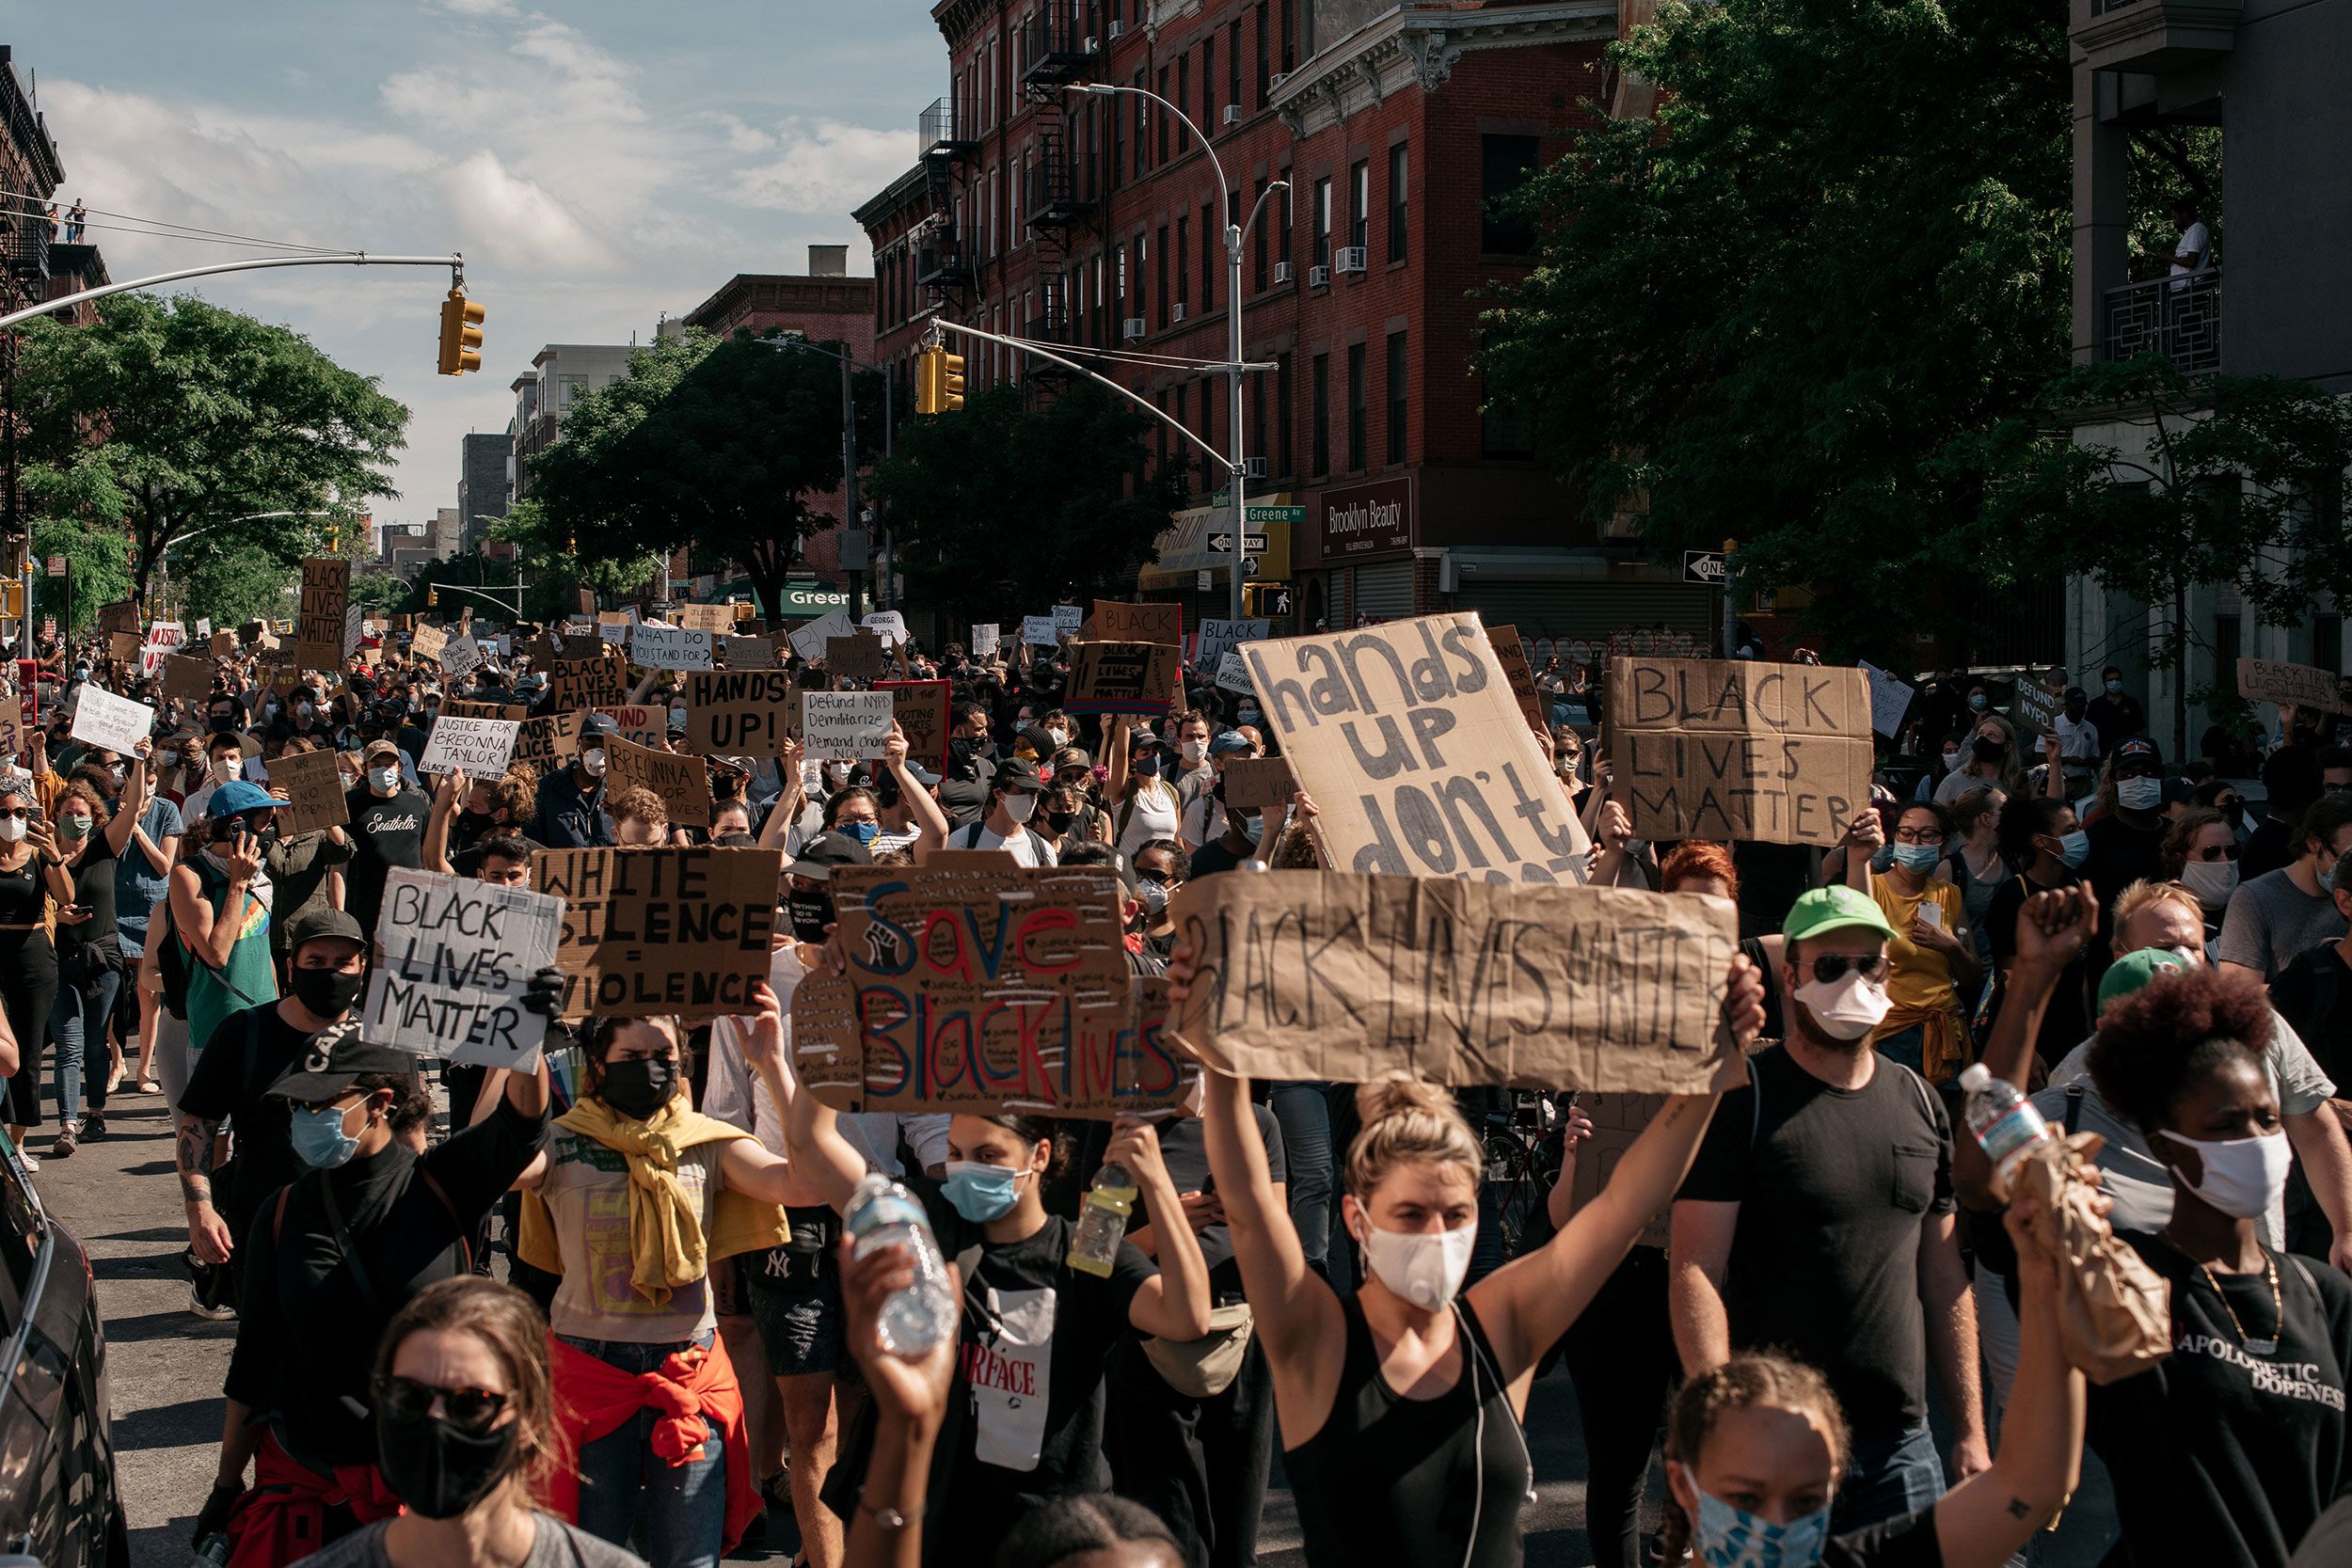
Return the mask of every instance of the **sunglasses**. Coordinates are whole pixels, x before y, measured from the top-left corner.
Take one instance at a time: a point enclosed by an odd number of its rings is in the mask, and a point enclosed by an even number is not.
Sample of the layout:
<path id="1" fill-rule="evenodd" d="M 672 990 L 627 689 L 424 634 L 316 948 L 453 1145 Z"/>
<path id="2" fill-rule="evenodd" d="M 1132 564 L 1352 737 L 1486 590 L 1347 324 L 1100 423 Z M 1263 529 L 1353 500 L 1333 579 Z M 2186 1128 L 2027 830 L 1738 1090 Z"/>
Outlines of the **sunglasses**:
<path id="1" fill-rule="evenodd" d="M 437 1401 L 441 1402 L 450 1425 L 473 1435 L 488 1431 L 510 1398 L 505 1393 L 475 1388 L 448 1388 L 391 1374 L 376 1379 L 375 1391 L 385 1415 L 396 1423 L 412 1424 L 425 1420 Z"/>
<path id="2" fill-rule="evenodd" d="M 2197 851 L 2197 859 L 2203 862 L 2236 861 L 2240 858 L 2240 846 L 2233 844 L 2203 847 Z"/>
<path id="3" fill-rule="evenodd" d="M 1832 954 L 1817 957 L 1812 962 L 1811 968 L 1815 981 L 1824 985 L 1836 984 L 1851 970 L 1858 972 L 1865 980 L 1883 981 L 1888 973 L 1889 961 L 1883 953 L 1867 957 Z"/>
<path id="4" fill-rule="evenodd" d="M 17 820 L 28 820 L 31 815 L 28 809 L 23 808 L 0 809 L 0 817 Z"/>

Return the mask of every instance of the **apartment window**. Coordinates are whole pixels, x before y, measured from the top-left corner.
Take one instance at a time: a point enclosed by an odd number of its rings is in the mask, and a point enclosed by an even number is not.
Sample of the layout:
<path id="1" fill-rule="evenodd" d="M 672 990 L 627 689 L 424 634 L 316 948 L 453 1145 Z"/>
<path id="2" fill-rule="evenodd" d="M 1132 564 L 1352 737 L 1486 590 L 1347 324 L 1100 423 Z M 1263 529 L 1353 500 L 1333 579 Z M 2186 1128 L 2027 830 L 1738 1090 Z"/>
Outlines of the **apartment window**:
<path id="1" fill-rule="evenodd" d="M 1498 211 L 1498 204 L 1519 191 L 1539 165 L 1538 140 L 1534 136 L 1488 135 L 1482 137 L 1482 201 L 1481 251 L 1486 254 L 1520 255 L 1531 253 L 1536 244 L 1534 225 L 1521 214 Z"/>
<path id="2" fill-rule="evenodd" d="M 2242 616 L 2235 614 L 2217 614 L 2214 620 L 2213 657 L 2214 682 L 2217 688 L 2224 687 L 2233 677 L 2242 652 L 2243 629 Z"/>
<path id="3" fill-rule="evenodd" d="M 1168 157 L 1169 116 L 1158 117 L 1155 151 L 1155 162 L 1164 164 Z M 1169 83 L 1169 71 L 1163 66 L 1158 74 L 1158 96 L 1165 101 L 1168 98 Z"/>
<path id="4" fill-rule="evenodd" d="M 1279 198 L 1281 214 L 1280 221 L 1279 260 L 1286 263 L 1293 261 L 1293 231 L 1295 225 L 1294 189 L 1290 183 L 1290 170 L 1286 168 L 1280 171 L 1279 177 L 1285 183 Z"/>
<path id="5" fill-rule="evenodd" d="M 1365 386 L 1366 346 L 1359 342 L 1348 346 L 1346 363 L 1347 384 L 1347 467 L 1352 471 L 1360 471 L 1366 465 L 1367 390 Z"/>
<path id="6" fill-rule="evenodd" d="M 1157 289 L 1158 306 L 1158 326 L 1164 330 L 1169 324 L 1168 251 L 1168 233 L 1166 226 L 1161 226 L 1158 234 Z"/>
<path id="7" fill-rule="evenodd" d="M 1255 8 L 1257 91 L 1257 105 L 1262 112 L 1266 106 L 1271 88 L 1271 78 L 1269 20 L 1269 6 L 1262 1 Z"/>
<path id="8" fill-rule="evenodd" d="M 1177 55 L 1175 62 L 1175 91 L 1170 101 L 1180 108 L 1186 107 L 1190 99 L 1189 72 L 1190 67 L 1190 54 Z M 1180 146 L 1178 151 L 1180 155 L 1187 149 Z"/>
<path id="9" fill-rule="evenodd" d="M 1491 389 L 1482 386 L 1482 455 L 1488 458 L 1525 458 L 1534 455 L 1534 431 L 1532 418 L 1524 404 L 1514 402 L 1496 403 L 1488 395 Z"/>
<path id="10" fill-rule="evenodd" d="M 1312 413 L 1311 471 L 1317 477 L 1330 472 L 1329 409 L 1329 367 L 1327 355 L 1317 355 L 1312 357 L 1311 372 Z"/>
<path id="11" fill-rule="evenodd" d="M 1358 161 L 1351 169 L 1351 219 L 1348 243 L 1351 247 L 1368 250 L 1370 187 L 1369 161 Z"/>
<path id="12" fill-rule="evenodd" d="M 1314 241 L 1312 250 L 1313 264 L 1327 267 L 1331 260 L 1332 209 L 1332 183 L 1328 177 L 1315 181 L 1313 202 Z"/>
<path id="13" fill-rule="evenodd" d="M 1126 167 L 1126 144 L 1127 110 L 1123 103 L 1114 101 L 1110 106 L 1109 116 L 1111 143 L 1108 163 L 1108 172 L 1111 182 L 1115 182 Z"/>
<path id="14" fill-rule="evenodd" d="M 1387 398 L 1386 463 L 1400 466 L 1406 461 L 1407 424 L 1407 347 L 1406 332 L 1394 332 L 1387 338 Z"/>
<path id="15" fill-rule="evenodd" d="M 1287 74 L 1295 69 L 1295 44 L 1296 39 L 1293 0 L 1281 0 L 1280 25 L 1282 43 L 1281 56 L 1283 72 Z"/>
<path id="16" fill-rule="evenodd" d="M 1215 308 L 1216 296 L 1215 279 L 1216 275 L 1217 226 L 1216 222 L 1216 208 L 1212 205 L 1204 205 L 1200 211 L 1200 232 L 1202 285 L 1201 300 L 1204 312 Z"/>
<path id="17" fill-rule="evenodd" d="M 1406 261 L 1408 228 L 1408 145 L 1401 142 L 1389 150 L 1389 181 L 1388 261 L 1393 264 Z"/>
<path id="18" fill-rule="evenodd" d="M 1295 408 L 1293 357 L 1289 353 L 1278 355 L 1276 364 L 1278 449 L 1273 455 L 1277 459 L 1274 471 L 1286 478 L 1294 473 Z"/>
<path id="19" fill-rule="evenodd" d="M 1201 111 L 1200 123 L 1203 135 L 1212 136 L 1216 134 L 1216 39 L 1212 31 L 1203 39 L 1201 48 Z"/>
<path id="20" fill-rule="evenodd" d="M 1228 103 L 1235 108 L 1243 105 L 1242 49 L 1243 23 L 1236 20 L 1230 24 L 1228 38 Z"/>
<path id="21" fill-rule="evenodd" d="M 1175 244 L 1177 272 L 1175 302 L 1189 308 L 1190 300 L 1189 285 L 1190 277 L 1189 217 L 1180 215 L 1176 222 Z"/>
<path id="22" fill-rule="evenodd" d="M 1178 426 L 1189 429 L 1189 383 L 1180 383 L 1173 389 L 1174 403 L 1173 417 Z M 1195 452 L 1189 442 L 1180 442 L 1177 447 L 1179 474 L 1188 481 L 1192 470 Z"/>
<path id="23" fill-rule="evenodd" d="M 1268 187 L 1267 180 L 1258 179 L 1253 193 L 1256 215 L 1255 231 L 1251 239 L 1253 261 L 1253 285 L 1256 292 L 1263 293 L 1268 286 L 1267 227 L 1269 203 L 1263 199 Z"/>
<path id="24" fill-rule="evenodd" d="M 1127 99 L 1133 109 L 1134 118 L 1133 152 L 1133 173 L 1139 181 L 1146 169 L 1149 114 L 1149 100 L 1137 96 Z M 1136 72 L 1132 85 L 1139 91 L 1146 87 L 1146 73 L 1140 70 Z"/>

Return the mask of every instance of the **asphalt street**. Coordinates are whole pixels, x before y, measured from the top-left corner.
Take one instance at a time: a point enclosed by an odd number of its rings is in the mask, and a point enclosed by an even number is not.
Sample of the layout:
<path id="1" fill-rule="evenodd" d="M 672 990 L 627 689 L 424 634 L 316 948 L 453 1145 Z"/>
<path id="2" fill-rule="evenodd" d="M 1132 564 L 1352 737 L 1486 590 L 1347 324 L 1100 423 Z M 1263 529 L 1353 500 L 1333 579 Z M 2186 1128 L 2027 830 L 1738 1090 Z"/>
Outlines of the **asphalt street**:
<path id="1" fill-rule="evenodd" d="M 204 1322 L 188 1313 L 188 1281 L 180 1260 L 184 1243 L 167 1120 L 161 1096 L 142 1096 L 127 1085 L 109 1107 L 110 1137 L 86 1145 L 69 1161 L 44 1160 L 35 1180 L 45 1203 L 81 1237 L 91 1254 L 105 1320 L 119 1482 L 131 1533 L 133 1568 L 190 1568 L 190 1528 L 214 1474 L 222 1418 L 220 1388 L 236 1324 Z M 1535 1385 L 1528 1412 L 1528 1434 L 1538 1475 L 1537 1500 L 1523 1513 L 1529 1568 L 1580 1568 L 1590 1561 L 1583 1526 L 1583 1457 L 1573 1386 L 1557 1370 Z M 2090 1568 L 2103 1552 L 2104 1483 L 2094 1474 L 2058 1534 L 2041 1543 L 2032 1561 L 2049 1568 Z M 1295 1508 L 1278 1475 L 1262 1530 L 1260 1561 L 1271 1568 L 1303 1568 Z M 1653 1525 L 1663 1481 L 1654 1466 L 1649 1524 Z M 745 1553 L 743 1560 L 783 1560 L 781 1554 Z"/>

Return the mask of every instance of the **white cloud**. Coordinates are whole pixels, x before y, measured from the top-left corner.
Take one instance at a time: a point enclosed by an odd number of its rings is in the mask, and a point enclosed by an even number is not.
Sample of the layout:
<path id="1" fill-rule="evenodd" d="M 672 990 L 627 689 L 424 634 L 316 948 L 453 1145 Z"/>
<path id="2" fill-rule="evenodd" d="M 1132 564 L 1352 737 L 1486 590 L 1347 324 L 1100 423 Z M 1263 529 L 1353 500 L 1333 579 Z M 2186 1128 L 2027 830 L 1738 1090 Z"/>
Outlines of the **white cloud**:
<path id="1" fill-rule="evenodd" d="M 481 236 L 481 245 L 494 263 L 552 273 L 612 270 L 619 261 L 609 247 L 595 238 L 558 198 L 532 180 L 508 171 L 495 153 L 484 149 L 444 172 L 441 182 L 463 230 Z"/>
<path id="2" fill-rule="evenodd" d="M 838 214 L 853 209 L 906 171 L 913 162 L 912 138 L 903 132 L 867 129 L 823 119 L 795 119 L 785 120 L 777 132 L 778 155 L 758 166 L 741 170 L 731 182 L 730 195 L 747 206 L 790 212 Z"/>

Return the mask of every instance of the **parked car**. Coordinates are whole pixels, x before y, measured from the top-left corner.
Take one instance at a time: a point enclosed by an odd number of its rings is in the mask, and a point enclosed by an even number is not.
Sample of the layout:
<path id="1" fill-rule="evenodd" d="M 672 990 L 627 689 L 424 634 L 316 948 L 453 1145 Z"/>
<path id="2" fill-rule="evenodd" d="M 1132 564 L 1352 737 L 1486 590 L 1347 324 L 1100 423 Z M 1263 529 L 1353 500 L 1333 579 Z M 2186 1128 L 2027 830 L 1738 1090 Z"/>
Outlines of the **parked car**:
<path id="1" fill-rule="evenodd" d="M 48 1568 L 128 1568 L 127 1528 L 115 1480 L 103 1329 L 90 1259 L 77 1238 L 45 1211 L 12 1145 L 0 1133 L 0 1554 L 27 1556 Z"/>

